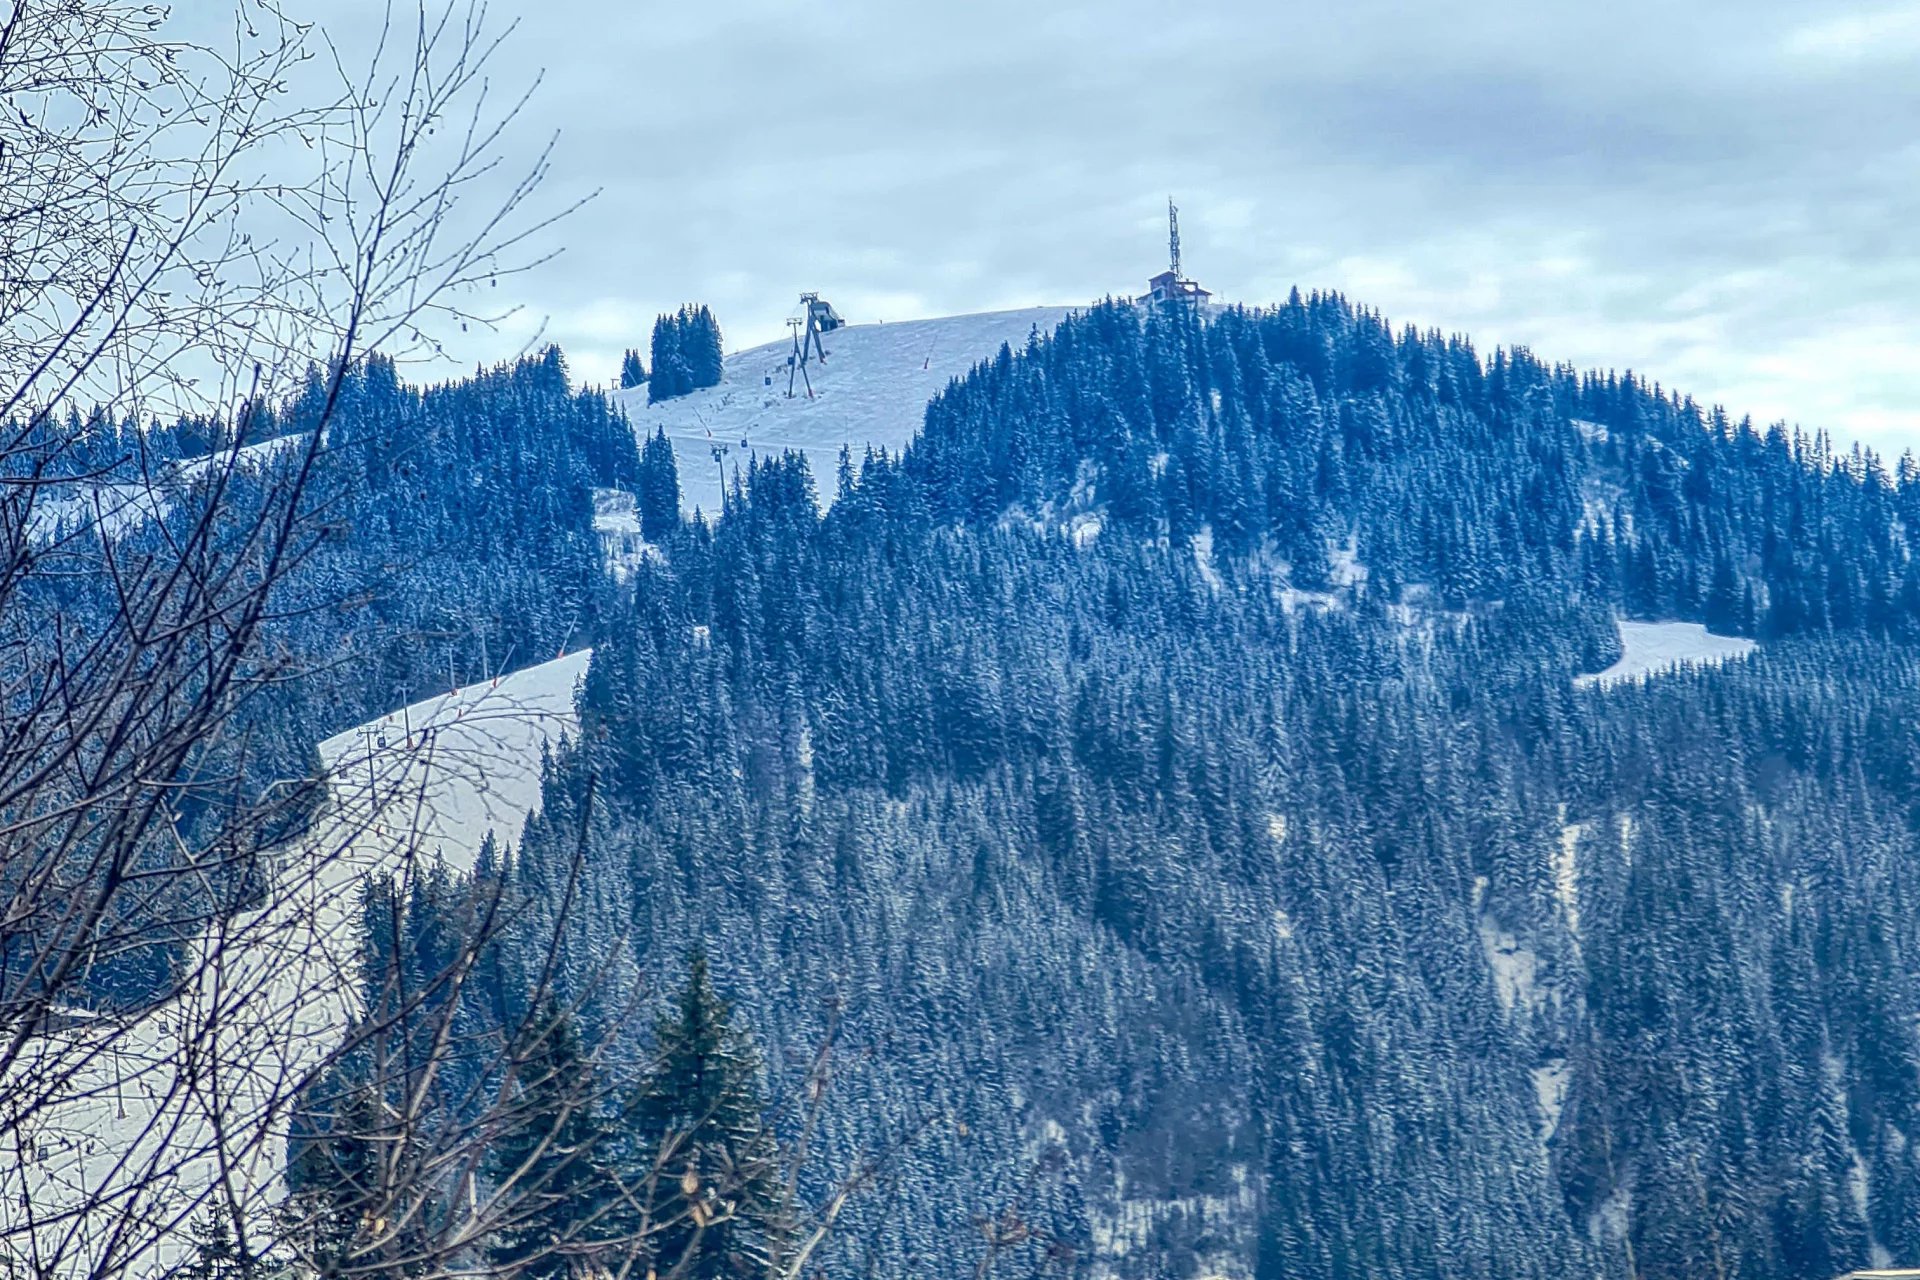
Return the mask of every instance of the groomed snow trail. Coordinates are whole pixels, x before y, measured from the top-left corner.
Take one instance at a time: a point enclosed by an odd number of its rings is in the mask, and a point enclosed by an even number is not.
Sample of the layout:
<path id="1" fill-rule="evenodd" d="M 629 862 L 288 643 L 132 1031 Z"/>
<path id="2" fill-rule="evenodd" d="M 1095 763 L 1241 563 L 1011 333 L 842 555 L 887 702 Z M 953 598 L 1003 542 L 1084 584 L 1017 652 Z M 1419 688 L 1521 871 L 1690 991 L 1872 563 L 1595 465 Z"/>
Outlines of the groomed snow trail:
<path id="1" fill-rule="evenodd" d="M 727 356 L 721 384 L 649 406 L 646 387 L 613 393 L 643 439 L 663 427 L 675 449 L 684 509 L 716 514 L 720 509 L 722 468 L 728 479 L 753 456 L 776 457 L 787 448 L 806 454 L 822 503 L 830 503 L 842 444 L 851 448 L 856 468 L 867 446 L 898 452 L 919 432 L 927 403 L 953 380 L 996 354 L 1003 343 L 1018 351 L 1035 328 L 1045 335 L 1077 309 L 1065 307 L 1032 308 L 893 323 L 850 325 L 824 335 L 827 361 L 809 360 L 806 371 L 814 391 L 796 373 L 793 398 L 787 397 L 789 340 L 770 343 Z"/>
<path id="2" fill-rule="evenodd" d="M 425 858 L 467 870 L 487 830 L 517 842 L 528 812 L 538 805 L 542 746 L 577 728 L 573 693 L 591 658 L 586 649 L 485 683 L 424 700 L 319 744 L 330 782 L 328 798 L 306 841 L 282 853 L 276 903 L 201 941 L 197 983 L 178 1000 L 126 1023 L 75 1016 L 71 1025 L 38 1038 L 11 1082 L 46 1080 L 45 1094 L 63 1101 L 40 1115 L 18 1151 L 0 1152 L 0 1231 L 27 1227 L 42 1256 L 66 1254 L 55 1275 L 80 1274 L 102 1265 L 136 1275 L 178 1261 L 189 1237 L 175 1207 L 212 1182 L 222 1168 L 246 1198 L 276 1186 L 284 1156 L 283 1139 L 247 1144 L 221 1135 L 284 1134 L 290 1087 L 324 1061 L 351 1013 L 356 987 L 354 924 L 365 878 Z M 159 1249 L 112 1245 L 116 1228 L 130 1241 L 169 1240 Z M 16 1093 L 10 1104 L 26 1108 L 34 1099 Z"/>

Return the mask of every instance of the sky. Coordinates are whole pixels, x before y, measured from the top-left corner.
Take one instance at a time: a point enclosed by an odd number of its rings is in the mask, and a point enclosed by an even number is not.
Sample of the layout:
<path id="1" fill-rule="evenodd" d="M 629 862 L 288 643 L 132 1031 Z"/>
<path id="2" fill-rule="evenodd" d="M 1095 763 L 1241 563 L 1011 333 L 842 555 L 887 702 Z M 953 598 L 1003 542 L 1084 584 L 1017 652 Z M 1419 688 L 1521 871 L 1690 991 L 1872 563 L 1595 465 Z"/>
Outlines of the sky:
<path id="1" fill-rule="evenodd" d="M 449 336 L 458 360 L 505 358 L 537 335 L 560 342 L 578 376 L 608 379 L 624 346 L 645 344 L 655 313 L 692 300 L 712 306 L 733 349 L 781 337 L 800 290 L 820 290 L 851 322 L 887 321 L 1137 293 L 1166 259 L 1165 201 L 1179 201 L 1187 272 L 1226 300 L 1265 305 L 1294 288 L 1336 290 L 1398 322 L 1469 334 L 1482 349 L 1524 344 L 1549 361 L 1629 370 L 1761 422 L 1783 419 L 1895 453 L 1920 441 L 1920 4 L 1811 4 L 1781 0 L 1503 4 L 1174 0 L 742 0 L 668 5 L 620 0 L 490 0 L 493 23 L 519 22 L 497 72 L 505 82 L 545 75 L 508 145 L 529 148 L 559 130 L 544 197 L 557 207 L 597 192 L 550 235 L 555 259 L 510 283 L 503 296 L 522 308 L 498 333 Z M 323 20 L 348 49 L 378 0 L 324 0 Z"/>

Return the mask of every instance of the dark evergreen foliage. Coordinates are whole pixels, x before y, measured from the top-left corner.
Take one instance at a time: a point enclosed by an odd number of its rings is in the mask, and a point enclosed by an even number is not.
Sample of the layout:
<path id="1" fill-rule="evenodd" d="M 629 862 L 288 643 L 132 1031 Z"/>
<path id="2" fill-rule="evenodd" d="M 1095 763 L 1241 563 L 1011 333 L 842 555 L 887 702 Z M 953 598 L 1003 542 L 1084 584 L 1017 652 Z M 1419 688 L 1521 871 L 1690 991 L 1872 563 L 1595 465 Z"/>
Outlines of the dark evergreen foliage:
<path id="1" fill-rule="evenodd" d="M 592 830 L 588 931 L 616 930 L 653 964 L 702 936 L 771 1045 L 776 1087 L 820 1030 L 819 995 L 844 997 L 847 1033 L 872 1055 L 841 1080 L 819 1149 L 829 1167 L 931 1111 L 959 1122 L 929 1134 L 842 1245 L 890 1274 L 946 1269 L 980 1249 L 974 1218 L 1008 1207 L 1086 1265 L 1138 1276 L 1245 1268 L 1269 1276 L 1802 1276 L 1917 1255 L 1920 954 L 1896 923 L 1920 907 L 1913 866 L 1916 571 L 1904 549 L 1913 470 L 1709 413 L 1630 376 L 1580 375 L 1513 351 L 1483 359 L 1462 339 L 1403 333 L 1331 296 L 1207 318 L 1105 305 L 980 367 L 941 396 L 909 455 L 847 468 L 824 519 L 798 456 L 757 462 L 717 526 L 686 526 L 639 575 L 588 676 L 577 752 L 556 762 L 547 804 L 563 814 L 588 770 L 605 780 L 613 812 Z M 1769 640 L 1758 659 L 1604 691 L 1574 684 L 1618 655 L 1614 615 L 1699 619 Z M 536 818 L 515 871 L 533 891 L 574 847 L 570 830 Z"/>
<path id="2" fill-rule="evenodd" d="M 596 1068 L 584 1055 L 571 1015 L 550 1004 L 527 1027 L 534 1042 L 519 1066 L 518 1099 L 512 1125 L 491 1145 L 489 1172 L 496 1183 L 512 1187 L 510 1220 L 489 1244 L 488 1263 L 505 1274 L 545 1280 L 583 1274 L 619 1235 L 614 1226 L 620 1207 L 612 1177 L 613 1131 L 600 1114 L 602 1089 Z"/>
<path id="3" fill-rule="evenodd" d="M 851 1208 L 834 1264 L 912 1276 L 972 1265 L 980 1218 L 1012 1209 L 1081 1270 L 1126 1276 L 1809 1277 L 1920 1253 L 1920 888 L 1920 660 L 1918 656 L 1920 467 L 1707 410 L 1630 374 L 1586 374 L 1432 333 L 1401 332 L 1334 295 L 1295 296 L 1271 311 L 1153 312 L 1106 304 L 983 364 L 940 396 L 908 455 L 848 460 L 826 516 L 799 456 L 756 461 L 714 525 L 672 516 L 663 437 L 639 449 L 603 399 L 569 392 L 557 353 L 422 393 L 375 364 L 358 373 L 330 461 L 345 517 L 291 603 L 331 600 L 342 577 L 376 584 L 363 610 L 289 633 L 307 654 L 351 640 L 371 656 L 324 704 L 293 702 L 272 731 L 301 744 L 390 705 L 447 660 L 517 663 L 577 635 L 595 641 L 578 741 L 556 755 L 523 848 L 498 860 L 531 938 L 544 937 L 575 849 L 589 850 L 558 982 L 597 1030 L 621 1005 L 599 980 L 617 942 L 653 972 L 710 938 L 719 978 L 766 1043 L 769 1097 L 791 1087 L 837 996 L 847 1043 L 804 1190 L 900 1135 L 921 1133 L 880 1193 Z M 1618 656 L 1615 616 L 1689 619 L 1766 641 L 1751 660 L 1605 689 L 1574 682 Z M 589 527 L 592 486 L 632 487 L 659 548 L 617 592 L 603 578 Z M 500 1027 L 522 1012 L 531 942 L 492 954 L 472 997 Z M 693 311 L 655 329 L 653 396 L 694 386 Z M 613 1081 L 630 1086 L 655 1044 L 617 1027 Z M 388 908 L 412 947 L 432 947 L 431 911 Z M 107 456 L 137 434 L 93 423 Z M 274 432 L 301 430 L 300 404 L 276 408 Z M 180 424 L 172 440 L 216 439 L 218 424 Z"/>
<path id="4" fill-rule="evenodd" d="M 697 389 L 718 385 L 723 375 L 722 335 L 719 326 L 708 307 L 688 304 L 674 314 L 662 314 L 657 318 L 651 341 L 652 378 L 649 382 L 649 404 L 670 399 Z"/>
<path id="5" fill-rule="evenodd" d="M 650 1198 L 659 1230 L 651 1239 L 650 1262 L 656 1272 L 700 1280 L 769 1274 L 784 1254 L 786 1221 L 777 1146 L 765 1119 L 759 1053 L 713 988 L 704 951 L 697 945 L 690 956 L 687 979 L 671 1010 L 655 1021 L 651 1063 L 635 1090 L 628 1131 L 633 1154 L 628 1184 L 656 1186 Z"/>
<path id="6" fill-rule="evenodd" d="M 620 385 L 622 389 L 630 389 L 645 383 L 649 378 L 638 350 L 629 347 L 624 354 L 620 374 Z"/>
<path id="7" fill-rule="evenodd" d="M 631 429 L 602 393 L 572 390 L 558 349 L 439 386 L 405 386 L 390 363 L 374 358 L 348 372 L 308 481 L 309 532 L 297 546 L 299 569 L 281 584 L 259 658 L 267 685 L 238 709 L 235 729 L 209 748 L 198 772 L 212 777 L 232 767 L 264 789 L 278 779 L 316 776 L 313 744 L 410 700 L 551 654 L 573 636 L 591 636 L 608 586 L 591 520 L 595 487 L 635 488 L 640 460 Z M 215 467 L 176 479 L 186 446 L 233 437 L 225 424 L 185 424 L 145 431 L 101 422 L 89 465 L 100 472 L 40 498 L 49 563 L 71 554 L 65 537 L 92 520 L 91 492 L 101 485 L 155 485 L 162 521 L 131 521 L 114 532 L 121 555 L 162 554 L 204 510 Z M 306 460 L 305 446 L 326 402 L 327 386 L 316 369 L 290 402 L 258 409 L 247 435 L 282 441 L 225 476 L 222 500 L 239 529 Z M 146 945 L 118 950 L 88 972 L 86 983 L 99 1004 L 137 1005 L 166 983 L 188 940 L 159 937 L 142 921 L 105 921 L 102 933 L 145 931 Z M 73 572 L 45 574 L 11 603 L 16 626 L 38 615 L 98 635 L 113 595 L 80 548 Z M 284 805 L 273 823 L 251 832 L 251 854 L 290 838 L 321 798 L 317 788 Z M 259 900 L 258 870 L 238 858 L 213 888 L 236 910 Z M 175 806 L 184 828 L 220 821 L 220 794 L 184 790 Z M 0 931 L 0 963 L 33 940 Z M 166 843 L 145 854 L 155 875 L 177 851 Z M 181 891 L 209 883 L 197 872 L 179 881 Z M 32 466 L 31 448 L 9 464 Z"/>
<path id="8" fill-rule="evenodd" d="M 194 1222 L 189 1230 L 193 1241 L 193 1256 L 178 1273 L 186 1280 L 264 1280 L 281 1272 L 282 1266 L 273 1259 L 257 1255 L 236 1229 L 231 1211 L 222 1205 Z"/>
<path id="9" fill-rule="evenodd" d="M 649 542 L 664 543 L 680 525 L 680 489 L 674 452 L 662 426 L 647 442 L 641 452 L 637 500 L 642 534 Z"/>

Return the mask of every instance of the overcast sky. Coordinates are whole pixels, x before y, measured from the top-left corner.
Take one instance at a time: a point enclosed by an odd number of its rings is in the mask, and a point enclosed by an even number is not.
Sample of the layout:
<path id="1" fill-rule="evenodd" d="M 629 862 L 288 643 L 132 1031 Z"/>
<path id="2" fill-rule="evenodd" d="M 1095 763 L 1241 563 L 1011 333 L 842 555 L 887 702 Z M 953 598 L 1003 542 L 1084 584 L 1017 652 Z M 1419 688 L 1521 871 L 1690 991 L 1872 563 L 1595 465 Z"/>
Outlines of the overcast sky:
<path id="1" fill-rule="evenodd" d="M 508 355 L 537 320 L 589 380 L 609 376 L 624 345 L 643 345 L 655 312 L 691 299 L 712 304 L 733 348 L 779 337 L 800 289 L 820 289 L 851 321 L 892 320 L 1134 293 L 1165 260 L 1165 198 L 1180 202 L 1187 271 L 1225 299 L 1262 305 L 1293 287 L 1336 289 L 1398 321 L 1470 333 L 1482 347 L 1525 343 L 1546 359 L 1630 369 L 1757 419 L 1785 418 L 1897 452 L 1920 434 L 1920 7 L 1711 0 L 1517 5 L 1227 0 L 730 0 L 662 5 L 614 0 L 491 0 L 494 19 L 520 18 L 508 71 L 547 70 L 523 137 L 561 129 L 550 195 L 602 194 L 564 226 L 564 255 L 516 286 L 527 315 L 490 346 L 470 337 L 469 357 Z M 373 0 L 335 0 L 341 14 Z"/>

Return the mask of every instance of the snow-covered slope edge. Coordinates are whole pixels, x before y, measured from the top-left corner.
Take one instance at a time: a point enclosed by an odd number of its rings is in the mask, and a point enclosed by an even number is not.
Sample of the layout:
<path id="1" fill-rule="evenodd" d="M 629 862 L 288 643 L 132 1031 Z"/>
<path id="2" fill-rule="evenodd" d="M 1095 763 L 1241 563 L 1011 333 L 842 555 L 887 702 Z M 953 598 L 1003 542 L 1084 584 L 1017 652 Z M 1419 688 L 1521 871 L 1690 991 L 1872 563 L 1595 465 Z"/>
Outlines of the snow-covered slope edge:
<path id="1" fill-rule="evenodd" d="M 42 544 L 83 527 L 94 526 L 107 538 L 118 538 L 144 523 L 164 517 L 171 509 L 173 497 L 182 489 L 209 476 L 231 459 L 238 471 L 256 471 L 306 443 L 307 433 L 295 433 L 240 448 L 235 456 L 223 451 L 180 460 L 145 480 L 75 481 L 52 484 L 36 500 L 28 528 L 29 537 Z"/>
<path id="2" fill-rule="evenodd" d="M 421 701 L 319 744 L 330 777 L 329 796 L 307 839 L 283 852 L 275 905 L 227 925 L 201 941 L 197 983 L 178 1001 L 128 1023 L 82 1017 L 32 1043 L 13 1081 L 43 1079 L 62 1103 L 38 1114 L 19 1152 L 0 1156 L 0 1232 L 30 1229 L 45 1256 L 65 1248 L 57 1275 L 142 1273 L 177 1260 L 189 1239 L 175 1205 L 192 1202 L 225 1163 L 244 1198 L 274 1188 L 283 1160 L 282 1140 L 250 1144 L 217 1136 L 282 1133 L 294 1084 L 325 1060 L 352 1009 L 355 951 L 353 928 L 365 876 L 436 856 L 465 869 L 487 830 L 516 841 L 528 812 L 538 804 L 542 746 L 576 727 L 573 693 L 591 657 L 585 650 L 492 681 Z M 113 1255 L 114 1231 L 150 1247 Z M 81 1222 L 61 1218 L 83 1204 L 95 1207 Z"/>
<path id="3" fill-rule="evenodd" d="M 538 805 L 542 746 L 577 728 L 573 691 L 586 672 L 592 651 L 584 650 L 483 683 L 424 700 L 323 741 L 318 748 L 334 798 L 378 815 L 373 832 L 356 838 L 384 852 L 397 852 L 402 839 L 424 854 L 440 853 L 450 865 L 465 871 L 489 829 L 508 844 L 517 841 L 528 813 Z"/>
<path id="4" fill-rule="evenodd" d="M 810 360 L 805 378 L 793 377 L 794 397 L 787 395 L 790 340 L 770 343 L 727 356 L 721 384 L 649 406 L 645 386 L 612 395 L 645 438 L 663 427 L 675 450 L 684 507 L 716 514 L 720 507 L 723 471 L 729 477 L 751 457 L 795 449 L 805 453 L 824 501 L 829 501 L 842 444 L 851 447 L 856 464 L 867 446 L 897 451 L 921 428 L 927 403 L 954 378 L 995 355 L 1003 343 L 1018 349 L 1035 328 L 1046 334 L 1076 309 L 1065 307 L 1033 308 L 894 323 L 847 326 L 825 335 L 826 361 Z"/>
<path id="5" fill-rule="evenodd" d="M 1621 658 L 1603 671 L 1577 677 L 1575 684 L 1603 687 L 1640 680 L 1690 664 L 1715 665 L 1747 655 L 1758 646 L 1747 638 L 1722 636 L 1708 632 L 1702 624 L 1686 622 L 1643 622 L 1621 621 L 1617 624 L 1624 651 Z"/>

